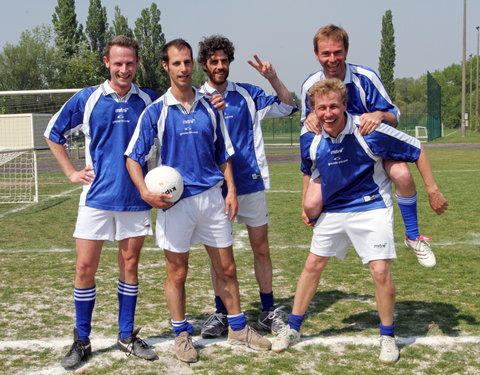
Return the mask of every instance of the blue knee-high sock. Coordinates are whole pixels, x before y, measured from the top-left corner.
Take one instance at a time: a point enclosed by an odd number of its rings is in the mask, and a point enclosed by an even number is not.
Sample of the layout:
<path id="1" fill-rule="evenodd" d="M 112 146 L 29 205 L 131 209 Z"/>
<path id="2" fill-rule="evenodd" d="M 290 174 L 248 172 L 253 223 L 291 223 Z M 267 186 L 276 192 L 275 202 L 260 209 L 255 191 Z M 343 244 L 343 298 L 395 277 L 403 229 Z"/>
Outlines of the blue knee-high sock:
<path id="1" fill-rule="evenodd" d="M 78 338 L 83 341 L 89 341 L 89 337 L 91 332 L 91 324 L 94 307 L 96 299 L 96 287 L 95 285 L 92 287 L 83 289 L 79 288 L 74 288 L 74 298 L 76 317 L 76 327 L 78 334 Z"/>
<path id="2" fill-rule="evenodd" d="M 219 296 L 215 296 L 215 299 L 216 313 L 220 313 L 225 314 L 227 313 L 227 310 L 223 302 Z"/>
<path id="3" fill-rule="evenodd" d="M 119 280 L 118 281 L 117 293 L 119 306 L 118 319 L 119 334 L 121 339 L 127 338 L 132 334 L 134 326 L 134 321 L 137 299 L 139 286 L 137 282 L 137 284 L 129 284 Z"/>
<path id="4" fill-rule="evenodd" d="M 380 330 L 380 335 L 384 335 L 394 337 L 395 326 L 394 322 L 393 324 L 389 326 L 385 326 L 381 323 L 379 324 Z"/>
<path id="5" fill-rule="evenodd" d="M 289 316 L 288 322 L 291 329 L 294 329 L 299 332 L 301 328 L 301 326 L 303 322 L 305 317 L 304 316 L 296 315 L 291 313 Z"/>
<path id="6" fill-rule="evenodd" d="M 230 327 L 233 331 L 237 331 L 242 330 L 244 329 L 247 323 L 247 321 L 245 316 L 243 312 L 240 312 L 242 313 L 231 315 L 227 315 L 228 323 Z"/>
<path id="7" fill-rule="evenodd" d="M 261 292 L 259 293 L 262 306 L 262 311 L 271 311 L 274 305 L 274 300 L 273 291 L 269 293 L 263 293 Z"/>
<path id="8" fill-rule="evenodd" d="M 191 335 L 193 335 L 194 331 L 194 329 L 192 325 L 185 319 L 181 321 L 175 321 L 171 320 L 172 328 L 174 332 L 175 336 L 179 336 L 182 332 L 186 331 L 187 332 Z"/>
<path id="9" fill-rule="evenodd" d="M 396 195 L 397 201 L 403 220 L 405 226 L 406 232 L 407 237 L 413 240 L 420 236 L 419 228 L 418 224 L 417 205 L 417 195 L 410 197 L 403 197 Z"/>

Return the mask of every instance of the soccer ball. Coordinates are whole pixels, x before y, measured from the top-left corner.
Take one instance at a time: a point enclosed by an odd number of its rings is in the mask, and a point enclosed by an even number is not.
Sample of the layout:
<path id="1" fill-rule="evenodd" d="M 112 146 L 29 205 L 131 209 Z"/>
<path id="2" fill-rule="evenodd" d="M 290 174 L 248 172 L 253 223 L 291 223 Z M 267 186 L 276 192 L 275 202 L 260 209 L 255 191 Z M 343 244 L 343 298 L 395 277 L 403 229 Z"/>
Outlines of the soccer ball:
<path id="1" fill-rule="evenodd" d="M 175 169 L 171 167 L 167 166 L 159 166 L 149 171 L 145 177 L 145 182 L 147 187 L 149 191 L 158 193 L 167 194 L 171 194 L 172 198 L 164 200 L 166 201 L 174 203 L 180 198 L 184 190 L 183 179 L 179 172 Z"/>

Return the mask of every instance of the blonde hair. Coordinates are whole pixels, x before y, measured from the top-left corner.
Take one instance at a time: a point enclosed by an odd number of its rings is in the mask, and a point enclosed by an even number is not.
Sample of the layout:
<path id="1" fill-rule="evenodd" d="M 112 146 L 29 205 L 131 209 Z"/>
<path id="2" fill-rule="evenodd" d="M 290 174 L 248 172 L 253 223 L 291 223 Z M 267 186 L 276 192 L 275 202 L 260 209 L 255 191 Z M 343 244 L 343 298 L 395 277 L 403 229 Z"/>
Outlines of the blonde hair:
<path id="1" fill-rule="evenodd" d="M 320 39 L 331 39 L 343 42 L 344 47 L 346 51 L 348 51 L 349 45 L 349 40 L 348 33 L 342 28 L 338 26 L 332 24 L 328 24 L 319 29 L 315 35 L 313 40 L 314 48 L 315 53 L 318 53 L 318 48 L 317 44 Z"/>
<path id="2" fill-rule="evenodd" d="M 346 88 L 342 81 L 336 78 L 332 78 L 330 79 L 326 79 L 316 83 L 312 87 L 308 92 L 310 107 L 313 108 L 315 101 L 315 95 L 326 95 L 331 92 L 336 91 L 340 92 L 341 97 L 342 101 L 346 106 L 347 102 L 347 95 Z"/>

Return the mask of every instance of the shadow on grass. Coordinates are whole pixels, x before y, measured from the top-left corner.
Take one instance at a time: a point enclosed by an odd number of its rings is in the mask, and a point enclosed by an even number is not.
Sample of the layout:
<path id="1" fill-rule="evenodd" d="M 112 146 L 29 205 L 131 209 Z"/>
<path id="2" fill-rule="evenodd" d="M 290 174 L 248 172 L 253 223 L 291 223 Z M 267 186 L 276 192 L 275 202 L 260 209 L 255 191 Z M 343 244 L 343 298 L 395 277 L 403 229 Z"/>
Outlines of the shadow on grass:
<path id="1" fill-rule="evenodd" d="M 401 336 L 417 336 L 446 335 L 455 337 L 460 335 L 459 325 L 463 322 L 477 327 L 480 323 L 474 316 L 462 314 L 458 308 L 451 304 L 440 302 L 410 301 L 398 301 L 395 305 L 395 313 L 396 335 Z M 370 310 L 351 315 L 341 321 L 347 326 L 341 328 L 327 329 L 319 332 L 317 336 L 332 336 L 378 328 L 379 318 L 376 310 Z M 321 313 L 337 302 L 346 299 L 361 301 L 374 299 L 374 295 L 366 295 L 351 293 L 347 293 L 337 290 L 317 291 L 307 311 L 307 317 Z M 253 308 L 245 311 L 251 321 L 257 321 L 260 305 L 259 301 L 249 304 Z M 276 299 L 276 306 L 284 305 L 287 315 L 291 311 L 294 297 Z"/>

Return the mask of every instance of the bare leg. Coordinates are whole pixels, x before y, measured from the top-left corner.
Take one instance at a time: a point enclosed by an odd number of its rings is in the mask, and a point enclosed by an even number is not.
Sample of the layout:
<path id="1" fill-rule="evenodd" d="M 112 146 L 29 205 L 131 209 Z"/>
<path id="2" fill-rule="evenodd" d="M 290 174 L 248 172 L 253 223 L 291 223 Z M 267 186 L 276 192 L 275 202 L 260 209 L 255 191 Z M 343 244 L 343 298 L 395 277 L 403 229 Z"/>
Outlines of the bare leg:
<path id="1" fill-rule="evenodd" d="M 212 267 L 215 274 L 216 293 L 222 300 L 230 315 L 241 313 L 238 281 L 236 274 L 236 267 L 233 254 L 233 250 L 231 246 L 224 248 L 217 248 L 205 245 L 205 247 L 211 260 Z"/>
<path id="2" fill-rule="evenodd" d="M 175 253 L 168 250 L 164 250 L 167 274 L 165 284 L 165 294 L 171 317 L 174 321 L 181 321 L 185 319 L 186 304 L 185 283 L 188 272 L 188 265 L 189 253 Z"/>
<path id="3" fill-rule="evenodd" d="M 375 284 L 375 291 L 377 308 L 381 322 L 385 326 L 389 326 L 393 324 L 393 318 L 395 299 L 395 287 L 391 273 L 390 260 L 376 260 L 370 262 L 369 265 L 372 277 Z"/>
<path id="4" fill-rule="evenodd" d="M 144 236 L 138 236 L 140 237 L 127 238 L 120 241 L 119 242 L 118 262 L 120 275 L 119 278 L 120 280 L 129 284 L 138 284 L 138 267 L 140 255 L 140 252 L 144 242 Z"/>

